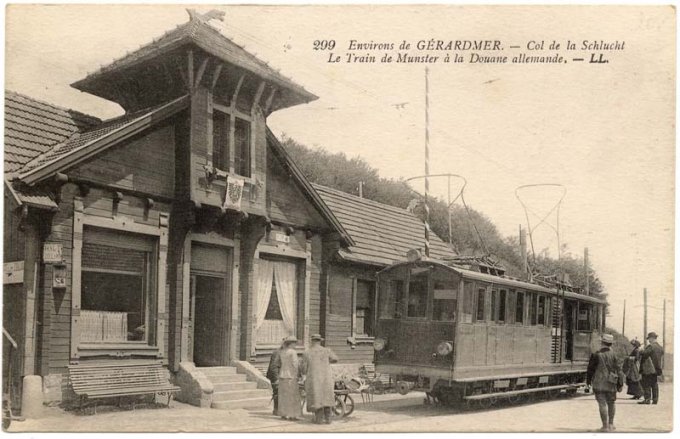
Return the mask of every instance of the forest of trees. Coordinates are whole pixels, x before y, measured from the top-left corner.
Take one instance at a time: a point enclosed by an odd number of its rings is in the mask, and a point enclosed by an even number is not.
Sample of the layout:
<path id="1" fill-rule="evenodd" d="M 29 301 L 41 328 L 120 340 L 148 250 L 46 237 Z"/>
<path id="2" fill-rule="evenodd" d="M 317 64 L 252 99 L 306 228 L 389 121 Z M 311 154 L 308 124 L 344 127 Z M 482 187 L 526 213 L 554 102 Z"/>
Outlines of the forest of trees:
<path id="1" fill-rule="evenodd" d="M 377 170 L 360 157 L 349 158 L 343 153 L 331 153 L 320 147 L 310 148 L 284 135 L 282 143 L 307 178 L 312 182 L 357 195 L 359 183 L 363 181 L 363 196 L 368 199 L 405 209 L 413 199 L 421 199 L 422 195 L 413 190 L 405 181 L 380 177 Z M 455 204 L 451 210 L 452 218 L 452 248 L 461 255 L 488 256 L 504 266 L 508 275 L 518 277 L 523 275 L 523 266 L 517 237 L 502 237 L 490 218 L 482 213 L 471 208 L 467 210 L 461 206 Z M 585 284 L 585 273 L 583 267 L 583 259 L 569 255 L 563 256 L 559 263 L 544 252 L 537 254 L 534 264 L 534 270 L 546 275 L 554 275 L 561 270 L 568 274 L 572 286 L 584 288 Z M 448 239 L 448 222 L 447 203 L 441 199 L 430 199 L 428 203 L 430 207 L 430 222 L 432 230 L 446 242 Z M 595 271 L 590 269 L 590 289 L 592 293 L 604 298 L 603 289 Z"/>

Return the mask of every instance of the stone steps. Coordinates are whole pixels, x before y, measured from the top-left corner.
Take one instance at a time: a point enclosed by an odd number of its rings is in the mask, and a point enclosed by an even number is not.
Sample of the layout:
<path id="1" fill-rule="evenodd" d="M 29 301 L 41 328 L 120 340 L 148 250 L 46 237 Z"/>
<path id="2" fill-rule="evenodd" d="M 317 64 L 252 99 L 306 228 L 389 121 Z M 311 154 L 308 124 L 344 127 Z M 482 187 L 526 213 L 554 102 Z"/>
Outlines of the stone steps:
<path id="1" fill-rule="evenodd" d="M 243 409 L 264 408 L 270 405 L 271 401 L 271 394 L 270 390 L 264 389 L 258 389 L 256 382 L 247 381 L 246 375 L 238 373 L 235 367 L 221 366 L 219 367 L 202 367 L 198 368 L 214 386 L 211 407 L 217 409 Z"/>

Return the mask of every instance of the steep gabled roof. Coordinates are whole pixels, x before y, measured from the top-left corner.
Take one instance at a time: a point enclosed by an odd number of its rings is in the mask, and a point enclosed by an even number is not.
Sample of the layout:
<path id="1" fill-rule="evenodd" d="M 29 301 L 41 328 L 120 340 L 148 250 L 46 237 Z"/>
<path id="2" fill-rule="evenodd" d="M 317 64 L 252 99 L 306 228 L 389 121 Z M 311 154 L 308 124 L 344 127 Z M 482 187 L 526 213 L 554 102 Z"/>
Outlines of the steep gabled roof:
<path id="1" fill-rule="evenodd" d="M 72 84 L 74 88 L 96 95 L 100 94 L 100 82 L 108 80 L 113 81 L 117 80 L 116 74 L 124 70 L 189 44 L 194 44 L 207 53 L 218 58 L 223 61 L 244 69 L 280 87 L 290 105 L 305 103 L 318 99 L 318 97 L 249 52 L 229 39 L 209 23 L 208 19 L 195 14 L 190 21 L 176 27 L 159 38 L 120 58 L 90 74 L 85 78 Z"/>
<path id="2" fill-rule="evenodd" d="M 55 145 L 23 166 L 18 173 L 21 180 L 28 184 L 32 184 L 45 178 L 57 172 L 77 164 L 119 142 L 138 134 L 152 125 L 186 108 L 189 102 L 188 96 L 184 96 L 169 102 L 147 109 L 107 121 L 88 130 L 81 132 L 77 132 L 62 142 Z"/>
<path id="3" fill-rule="evenodd" d="M 340 236 L 342 241 L 347 245 L 355 245 L 351 235 L 345 229 L 334 213 L 315 190 L 314 186 L 304 175 L 292 159 L 288 153 L 268 127 L 267 128 L 267 142 L 271 151 L 280 161 L 293 179 L 300 187 L 302 191 L 324 218 Z"/>
<path id="4" fill-rule="evenodd" d="M 339 249 L 339 256 L 348 261 L 383 266 L 391 264 L 405 259 L 407 251 L 415 248 L 424 249 L 424 223 L 412 213 L 402 209 L 359 197 L 324 186 L 313 184 L 313 187 L 350 235 L 354 244 L 345 249 Z M 430 233 L 431 258 L 440 259 L 456 256 L 455 252 L 435 234 Z"/>
<path id="5" fill-rule="evenodd" d="M 4 169 L 7 174 L 12 174 L 18 171 L 30 161 L 52 149 L 53 146 L 65 141 L 76 133 L 87 130 L 101 122 L 99 119 L 76 111 L 56 106 L 6 89 L 5 94 L 5 104 L 4 163 Z"/>

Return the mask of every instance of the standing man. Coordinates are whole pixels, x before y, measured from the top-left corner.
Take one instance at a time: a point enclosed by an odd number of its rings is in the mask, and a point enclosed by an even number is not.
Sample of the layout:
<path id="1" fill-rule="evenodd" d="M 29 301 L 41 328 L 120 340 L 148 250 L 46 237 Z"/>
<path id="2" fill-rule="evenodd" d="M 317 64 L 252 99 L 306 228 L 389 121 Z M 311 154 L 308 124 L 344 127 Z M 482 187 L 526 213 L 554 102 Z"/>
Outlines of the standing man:
<path id="1" fill-rule="evenodd" d="M 651 331 L 647 336 L 648 343 L 641 355 L 641 367 L 642 377 L 641 381 L 645 399 L 637 404 L 657 404 L 659 399 L 658 378 L 662 375 L 663 359 L 664 352 L 662 347 L 657 342 L 657 334 Z"/>
<path id="2" fill-rule="evenodd" d="M 596 400 L 598 404 L 602 427 L 600 431 L 606 432 L 615 430 L 614 424 L 616 393 L 622 390 L 623 384 L 625 378 L 615 354 L 611 348 L 614 340 L 612 334 L 603 334 L 601 338 L 602 348 L 597 352 L 591 355 L 587 371 L 587 385 L 592 387 Z"/>
<path id="3" fill-rule="evenodd" d="M 270 381 L 272 387 L 273 413 L 275 416 L 278 415 L 278 393 L 279 377 L 281 366 L 281 351 L 285 343 L 285 338 L 283 344 L 277 349 L 272 353 L 266 374 L 266 376 Z"/>
<path id="4" fill-rule="evenodd" d="M 323 422 L 327 424 L 331 424 L 331 411 L 334 404 L 334 383 L 330 364 L 338 361 L 337 356 L 328 348 L 323 347 L 320 342 L 324 339 L 318 333 L 311 336 L 311 347 L 304 352 L 301 370 L 306 376 L 305 385 L 306 403 L 308 412 L 313 412 L 315 416 L 314 423 L 319 424 Z"/>

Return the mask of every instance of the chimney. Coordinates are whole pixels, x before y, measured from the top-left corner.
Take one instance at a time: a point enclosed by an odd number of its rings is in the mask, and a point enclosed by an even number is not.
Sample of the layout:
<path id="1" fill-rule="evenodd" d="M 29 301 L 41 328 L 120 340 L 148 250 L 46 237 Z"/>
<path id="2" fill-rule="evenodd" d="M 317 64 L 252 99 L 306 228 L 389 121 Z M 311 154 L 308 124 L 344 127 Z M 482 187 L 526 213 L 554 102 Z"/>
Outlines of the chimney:
<path id="1" fill-rule="evenodd" d="M 359 197 L 362 198 L 363 198 L 363 186 L 364 182 L 363 181 L 359 181 L 358 192 L 359 190 Z"/>

